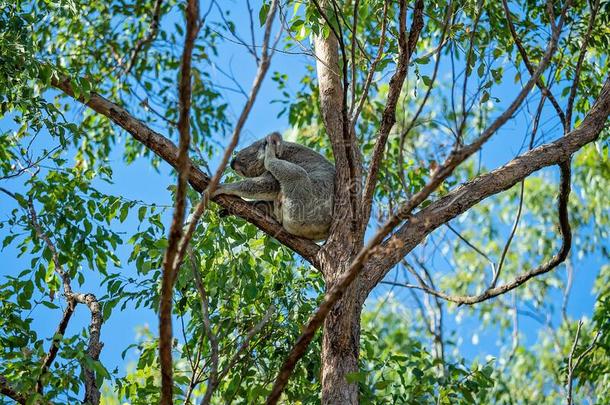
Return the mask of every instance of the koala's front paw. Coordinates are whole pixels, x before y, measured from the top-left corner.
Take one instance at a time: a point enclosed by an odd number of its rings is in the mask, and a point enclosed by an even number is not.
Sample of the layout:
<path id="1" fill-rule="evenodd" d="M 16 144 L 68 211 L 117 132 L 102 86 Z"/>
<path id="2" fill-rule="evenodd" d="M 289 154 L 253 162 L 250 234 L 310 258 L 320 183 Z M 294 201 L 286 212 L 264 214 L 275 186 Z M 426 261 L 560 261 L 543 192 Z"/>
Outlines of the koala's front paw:
<path id="1" fill-rule="evenodd" d="M 265 138 L 266 142 L 266 153 L 270 153 L 274 157 L 281 155 L 282 143 L 282 137 L 278 132 L 274 132 Z"/>

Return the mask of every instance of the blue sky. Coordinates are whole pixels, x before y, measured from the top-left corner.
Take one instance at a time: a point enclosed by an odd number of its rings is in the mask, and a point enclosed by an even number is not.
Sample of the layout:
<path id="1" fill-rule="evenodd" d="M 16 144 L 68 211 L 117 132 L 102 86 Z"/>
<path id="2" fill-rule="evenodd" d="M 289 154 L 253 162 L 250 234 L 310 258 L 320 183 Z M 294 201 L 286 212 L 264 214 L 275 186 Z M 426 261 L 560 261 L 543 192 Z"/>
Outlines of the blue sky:
<path id="1" fill-rule="evenodd" d="M 157 173 L 145 158 L 141 158 L 128 166 L 122 161 L 121 139 L 111 156 L 114 173 L 113 184 L 98 182 L 95 186 L 102 191 L 130 199 L 165 205 L 172 205 L 171 196 L 167 188 L 176 182 L 167 165 L 162 165 Z M 261 89 L 260 94 L 245 126 L 240 142 L 242 146 L 272 131 L 289 129 L 286 116 L 276 118 L 282 106 L 272 101 L 278 98 L 277 86 L 269 79 L 273 71 L 289 72 L 288 92 L 295 92 L 299 87 L 298 80 L 307 65 L 311 65 L 314 60 L 304 55 L 296 55 L 277 52 L 274 57 L 270 72 Z M 157 320 L 155 314 L 141 308 L 136 310 L 129 308 L 122 312 L 116 310 L 103 327 L 102 340 L 105 344 L 101 360 L 111 370 L 118 367 L 120 373 L 124 372 L 126 363 L 121 357 L 121 353 L 126 346 L 134 341 L 137 327 L 148 324 L 155 335 L 157 330 Z M 447 330 L 456 329 L 463 339 L 459 353 L 471 359 L 477 356 L 484 358 L 488 354 L 497 355 L 498 332 L 492 328 L 485 329 L 479 336 L 479 344 L 472 343 L 472 331 L 478 331 L 478 320 L 467 316 L 458 324 L 455 320 L 455 314 L 448 314 L 447 321 Z M 591 313 L 594 300 L 591 291 L 594 278 L 601 263 L 601 258 L 593 257 L 575 262 L 575 281 L 568 310 L 572 317 L 577 318 Z M 493 167 L 509 160 L 519 152 L 515 137 L 520 140 L 526 131 L 526 121 L 518 119 L 510 123 L 485 147 L 485 166 Z M 245 89 L 249 89 L 255 70 L 255 65 L 250 55 L 245 52 L 241 46 L 227 41 L 221 45 L 219 50 L 225 70 L 232 70 Z M 35 327 L 41 335 L 50 337 L 62 313 L 39 306 L 32 313 Z M 29 265 L 29 257 L 17 258 L 17 251 L 11 245 L 0 253 L 0 264 L 4 274 L 16 275 Z M 229 91 L 224 93 L 230 106 L 229 115 L 237 118 L 245 100 L 243 96 Z M 524 317 L 520 317 L 521 330 L 530 344 L 534 342 L 540 325 Z M 67 332 L 76 333 L 88 324 L 89 312 L 80 307 Z M 134 266 L 126 263 L 131 248 L 128 244 L 119 247 L 117 254 L 124 265 L 120 270 L 123 275 L 135 275 Z M 100 278 L 96 273 L 88 272 L 85 286 L 74 288 L 80 291 L 100 291 Z M 15 205 L 7 196 L 0 194 L 0 221 L 4 221 Z M 499 87 L 497 96 L 504 100 L 510 100 L 518 89 L 514 84 L 508 83 Z M 238 26 L 248 26 L 247 18 L 238 1 L 233 14 Z M 1 181 L 0 186 L 16 191 L 22 190 L 21 179 L 11 181 Z M 128 235 L 137 226 L 137 222 L 129 218 L 118 230 Z M 383 299 L 389 289 L 383 285 L 374 291 L 369 300 Z M 411 302 L 407 292 L 394 289 L 397 299 Z M 12 128 L 10 119 L 0 120 L 0 133 Z M 211 69 L 212 77 L 222 84 L 229 84 L 225 77 Z M 6 236 L 9 229 L 5 227 L 0 229 L 0 241 Z M 552 299 L 560 306 L 561 297 L 559 291 Z M 209 163 L 213 170 L 218 161 L 218 156 Z M 79 107 L 74 112 L 77 120 L 83 110 Z M 128 361 L 136 358 L 133 351 L 128 354 Z M 49 140 L 47 136 L 38 147 L 43 147 Z M 446 80 L 446 72 L 441 72 L 441 79 Z M 555 169 L 547 169 L 551 177 Z M 164 19 L 161 24 L 169 22 Z"/>

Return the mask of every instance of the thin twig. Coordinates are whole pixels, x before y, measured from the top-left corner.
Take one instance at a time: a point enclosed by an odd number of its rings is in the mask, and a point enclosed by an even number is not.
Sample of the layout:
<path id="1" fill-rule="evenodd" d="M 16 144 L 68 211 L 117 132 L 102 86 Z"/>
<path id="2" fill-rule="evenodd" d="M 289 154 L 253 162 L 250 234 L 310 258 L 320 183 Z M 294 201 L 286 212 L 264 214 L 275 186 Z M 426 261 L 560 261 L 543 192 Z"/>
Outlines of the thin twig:
<path id="1" fill-rule="evenodd" d="M 534 68 L 522 43 L 521 38 L 517 33 L 513 23 L 507 0 L 502 0 L 503 7 L 507 24 L 513 40 L 516 45 L 520 55 L 530 75 L 534 73 Z M 541 91 L 544 96 L 548 97 L 556 112 L 565 129 L 567 126 L 567 120 L 565 115 L 558 102 L 547 86 L 546 86 L 542 80 L 537 80 L 536 85 Z M 551 16 L 550 20 L 552 25 L 552 30 L 556 29 L 554 22 L 554 18 Z M 552 13 L 552 4 L 550 9 Z"/>
<path id="2" fill-rule="evenodd" d="M 209 311 L 208 297 L 198 268 L 192 262 L 192 270 L 198 292 L 201 305 L 201 311 L 204 329 L 204 332 L 210 342 L 211 352 L 211 367 L 206 390 L 204 397 L 201 402 L 201 405 L 208 405 L 211 401 L 214 392 L 217 387 L 219 381 L 218 374 L 219 352 L 219 347 L 218 340 L 212 329 Z"/>
<path id="3" fill-rule="evenodd" d="M 161 12 L 162 0 L 156 0 L 154 5 L 153 10 L 151 21 L 147 34 L 137 42 L 124 70 L 126 76 L 129 74 L 136 63 L 139 53 L 152 42 L 155 38 L 157 34 L 159 25 L 160 17 Z"/>
<path id="4" fill-rule="evenodd" d="M 218 379 L 223 379 L 233 368 L 237 363 L 240 359 L 241 354 L 248 348 L 253 337 L 256 336 L 269 321 L 274 314 L 276 309 L 274 305 L 270 305 L 263 317 L 256 325 L 249 330 L 246 336 L 242 341 L 234 354 L 220 374 Z"/>
<path id="5" fill-rule="evenodd" d="M 566 116 L 565 120 L 566 124 L 566 132 L 570 131 L 572 124 L 572 117 L 575 98 L 577 90 L 579 85 L 582 66 L 586 54 L 588 42 L 590 38 L 594 25 L 596 17 L 600 4 L 600 0 L 596 0 L 591 11 L 591 15 L 589 19 L 587 31 L 584 37 L 583 37 L 576 66 L 574 72 L 574 79 L 570 90 L 566 112 Z"/>
<path id="6" fill-rule="evenodd" d="M 452 232 L 469 247 L 484 258 L 489 262 L 495 274 L 495 263 L 488 255 L 475 245 L 471 242 L 458 231 L 449 223 L 446 223 L 445 226 Z"/>
<path id="7" fill-rule="evenodd" d="M 383 54 L 386 37 L 388 8 L 389 0 L 385 0 L 384 3 L 383 13 L 380 31 L 380 39 L 377 54 L 370 66 L 363 88 L 361 97 L 354 111 L 354 102 L 352 101 L 351 111 L 350 112 L 352 129 L 356 124 L 360 113 L 368 96 L 369 89 L 378 64 L 381 60 Z"/>

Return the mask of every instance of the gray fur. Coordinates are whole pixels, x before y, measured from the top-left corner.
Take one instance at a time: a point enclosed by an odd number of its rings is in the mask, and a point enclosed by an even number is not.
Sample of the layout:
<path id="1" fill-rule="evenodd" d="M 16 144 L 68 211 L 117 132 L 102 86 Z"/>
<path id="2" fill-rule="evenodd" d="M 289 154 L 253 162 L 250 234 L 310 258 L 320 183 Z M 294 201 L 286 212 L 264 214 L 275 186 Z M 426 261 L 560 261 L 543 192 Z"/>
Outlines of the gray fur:
<path id="1" fill-rule="evenodd" d="M 230 165 L 245 179 L 238 182 L 219 185 L 214 195 L 228 194 L 259 201 L 273 201 L 273 216 L 291 234 L 314 240 L 326 240 L 332 219 L 335 168 L 333 164 L 317 152 L 300 144 L 283 141 L 279 133 L 275 133 L 259 140 L 238 152 Z"/>

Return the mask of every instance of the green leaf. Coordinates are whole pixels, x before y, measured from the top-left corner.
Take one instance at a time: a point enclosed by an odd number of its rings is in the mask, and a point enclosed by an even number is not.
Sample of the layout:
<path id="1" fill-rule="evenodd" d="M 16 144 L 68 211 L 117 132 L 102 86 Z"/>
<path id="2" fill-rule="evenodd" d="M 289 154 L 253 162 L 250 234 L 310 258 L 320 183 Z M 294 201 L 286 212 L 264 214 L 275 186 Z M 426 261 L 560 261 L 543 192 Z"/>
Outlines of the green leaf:
<path id="1" fill-rule="evenodd" d="M 47 301 L 42 301 L 41 303 L 45 306 L 51 309 L 58 309 L 61 308 L 57 305 L 51 302 Z"/>
<path id="2" fill-rule="evenodd" d="M 259 19 L 260 25 L 261 27 L 265 25 L 266 20 L 270 7 L 271 6 L 267 3 L 264 3 L 259 11 Z"/>

